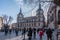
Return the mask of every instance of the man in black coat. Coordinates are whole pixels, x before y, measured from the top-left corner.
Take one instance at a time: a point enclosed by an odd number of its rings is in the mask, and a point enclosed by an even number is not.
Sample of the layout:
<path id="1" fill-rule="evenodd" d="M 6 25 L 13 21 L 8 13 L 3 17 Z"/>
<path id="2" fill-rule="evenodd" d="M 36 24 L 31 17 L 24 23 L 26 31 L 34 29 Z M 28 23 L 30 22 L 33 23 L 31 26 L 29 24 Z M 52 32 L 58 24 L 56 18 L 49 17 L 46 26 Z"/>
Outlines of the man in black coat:
<path id="1" fill-rule="evenodd" d="M 22 32 L 22 36 L 24 36 L 23 40 L 25 40 L 25 37 L 26 29 L 25 26 Z"/>
<path id="2" fill-rule="evenodd" d="M 31 40 L 32 38 L 32 30 L 33 29 L 29 28 L 28 33 L 28 38 L 29 36 L 28 40 Z"/>
<path id="3" fill-rule="evenodd" d="M 15 29 L 16 36 L 18 36 L 18 28 Z"/>
<path id="4" fill-rule="evenodd" d="M 36 28 L 33 28 L 34 39 L 35 37 L 36 39 Z"/>
<path id="5" fill-rule="evenodd" d="M 52 40 L 52 30 L 49 28 L 46 32 L 47 36 L 47 40 L 50 40 L 48 39 Z"/>

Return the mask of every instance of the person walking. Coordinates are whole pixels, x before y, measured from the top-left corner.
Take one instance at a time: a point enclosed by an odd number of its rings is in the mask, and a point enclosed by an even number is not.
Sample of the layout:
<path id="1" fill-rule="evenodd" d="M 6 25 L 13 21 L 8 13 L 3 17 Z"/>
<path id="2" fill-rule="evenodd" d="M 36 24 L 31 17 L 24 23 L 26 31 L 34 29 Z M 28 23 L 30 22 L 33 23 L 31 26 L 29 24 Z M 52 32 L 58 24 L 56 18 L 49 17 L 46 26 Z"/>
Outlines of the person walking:
<path id="1" fill-rule="evenodd" d="M 9 34 L 11 34 L 12 30 L 13 29 L 9 29 Z"/>
<path id="2" fill-rule="evenodd" d="M 39 32 L 40 40 L 42 40 L 42 36 L 44 35 L 43 29 L 42 28 Z"/>
<path id="3" fill-rule="evenodd" d="M 25 38 L 26 28 L 24 26 L 24 29 L 22 31 L 22 36 L 24 37 L 23 40 L 25 40 Z"/>
<path id="4" fill-rule="evenodd" d="M 8 33 L 8 27 L 10 27 L 6 24 L 4 26 L 4 30 L 6 36 Z"/>
<path id="5" fill-rule="evenodd" d="M 34 40 L 36 37 L 36 28 L 33 28 L 33 30 Z"/>
<path id="6" fill-rule="evenodd" d="M 16 36 L 18 36 L 18 28 L 15 29 Z"/>
<path id="7" fill-rule="evenodd" d="M 46 32 L 47 36 L 47 40 L 50 40 L 48 39 L 52 40 L 52 30 L 49 28 Z"/>
<path id="8" fill-rule="evenodd" d="M 37 31 L 37 35 L 39 33 L 40 29 L 38 27 Z"/>
<path id="9" fill-rule="evenodd" d="M 28 31 L 28 40 L 31 40 L 32 38 L 32 31 L 31 26 Z"/>
<path id="10" fill-rule="evenodd" d="M 5 35 L 9 34 L 8 33 L 8 29 L 7 28 L 3 31 L 5 31 Z"/>

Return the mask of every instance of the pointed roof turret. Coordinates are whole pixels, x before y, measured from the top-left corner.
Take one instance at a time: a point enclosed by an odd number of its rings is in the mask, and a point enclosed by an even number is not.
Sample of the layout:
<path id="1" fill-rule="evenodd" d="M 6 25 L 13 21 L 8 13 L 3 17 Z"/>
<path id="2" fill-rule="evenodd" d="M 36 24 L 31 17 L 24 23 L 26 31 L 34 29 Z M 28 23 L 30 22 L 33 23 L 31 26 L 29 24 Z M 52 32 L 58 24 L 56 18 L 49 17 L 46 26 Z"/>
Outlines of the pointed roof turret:
<path id="1" fill-rule="evenodd" d="M 22 14 L 22 9 L 20 7 L 20 13 L 18 14 Z"/>
<path id="2" fill-rule="evenodd" d="M 24 15 L 22 13 L 22 9 L 20 7 L 20 10 L 19 15 Z"/>
<path id="3" fill-rule="evenodd" d="M 20 7 L 20 13 L 19 11 L 18 17 L 24 17 L 24 15 L 22 13 L 22 9 Z"/>
<path id="4" fill-rule="evenodd" d="M 41 5 L 40 0 L 39 1 L 39 9 L 41 9 Z"/>
<path id="5" fill-rule="evenodd" d="M 42 10 L 40 0 L 39 1 L 39 3 L 37 11 L 36 10 L 37 14 L 35 15 L 39 15 L 43 14 L 43 8 Z"/>

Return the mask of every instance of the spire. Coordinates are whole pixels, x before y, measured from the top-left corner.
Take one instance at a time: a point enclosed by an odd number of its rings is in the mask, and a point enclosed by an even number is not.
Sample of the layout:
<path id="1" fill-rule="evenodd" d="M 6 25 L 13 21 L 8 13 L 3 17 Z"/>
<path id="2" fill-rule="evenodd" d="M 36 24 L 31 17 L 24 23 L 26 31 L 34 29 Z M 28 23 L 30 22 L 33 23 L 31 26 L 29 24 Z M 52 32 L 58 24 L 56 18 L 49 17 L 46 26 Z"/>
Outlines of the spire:
<path id="1" fill-rule="evenodd" d="M 20 6 L 20 11 L 18 15 L 22 15 L 23 16 L 21 7 Z"/>
<path id="2" fill-rule="evenodd" d="M 39 9 L 41 9 L 41 5 L 40 0 L 39 1 Z"/>
<path id="3" fill-rule="evenodd" d="M 21 10 L 22 5 L 20 3 L 20 15 L 22 12 L 22 8 Z"/>
<path id="4" fill-rule="evenodd" d="M 20 8 L 20 15 L 22 13 L 21 6 Z"/>

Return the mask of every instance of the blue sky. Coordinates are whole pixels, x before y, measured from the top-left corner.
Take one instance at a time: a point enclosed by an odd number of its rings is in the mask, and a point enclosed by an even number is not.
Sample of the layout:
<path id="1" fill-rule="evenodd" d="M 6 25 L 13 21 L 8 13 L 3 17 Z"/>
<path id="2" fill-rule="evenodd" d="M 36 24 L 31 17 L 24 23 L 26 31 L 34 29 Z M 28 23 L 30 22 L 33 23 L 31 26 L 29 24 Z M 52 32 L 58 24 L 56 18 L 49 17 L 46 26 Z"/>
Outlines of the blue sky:
<path id="1" fill-rule="evenodd" d="M 28 6 L 28 5 L 23 4 L 23 1 L 21 0 L 0 0 L 0 16 L 2 16 L 6 14 L 6 15 L 14 17 L 13 18 L 13 22 L 16 22 L 17 16 L 18 12 L 19 14 L 20 8 L 21 7 L 22 8 L 22 12 L 25 17 L 32 16 L 36 15 L 36 11 L 38 7 L 39 6 L 35 7 L 35 8 L 34 7 L 33 5 Z M 44 13 L 46 20 L 47 18 L 46 19 L 47 15 L 46 10 L 48 10 L 44 8 L 50 7 L 48 6 L 46 7 L 42 7 L 45 12 Z M 46 3 L 45 3 L 45 5 L 50 5 Z M 35 9 L 34 10 L 33 11 L 29 11 L 32 10 L 34 8 Z M 29 8 L 29 9 L 28 10 L 28 8 Z M 29 15 L 28 16 L 28 14 L 29 14 Z"/>
<path id="2" fill-rule="evenodd" d="M 2 16 L 6 14 L 6 15 L 11 16 L 13 17 L 15 22 L 16 22 L 16 18 L 19 11 L 19 7 L 18 6 L 14 1 L 15 0 L 0 0 L 0 16 Z"/>

